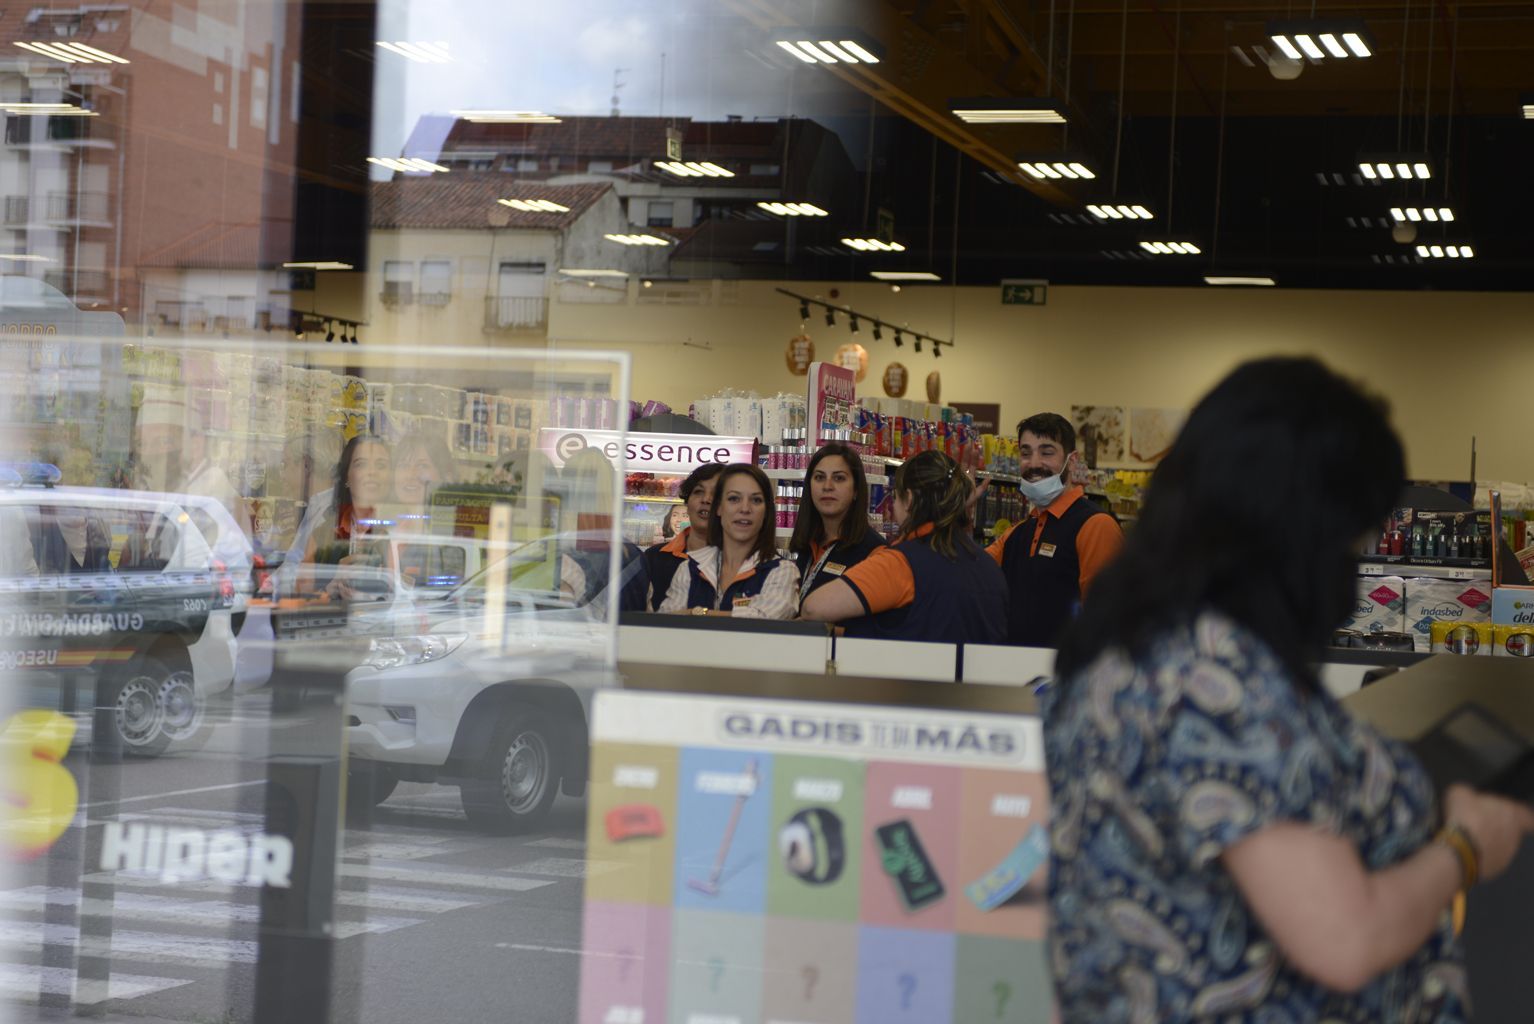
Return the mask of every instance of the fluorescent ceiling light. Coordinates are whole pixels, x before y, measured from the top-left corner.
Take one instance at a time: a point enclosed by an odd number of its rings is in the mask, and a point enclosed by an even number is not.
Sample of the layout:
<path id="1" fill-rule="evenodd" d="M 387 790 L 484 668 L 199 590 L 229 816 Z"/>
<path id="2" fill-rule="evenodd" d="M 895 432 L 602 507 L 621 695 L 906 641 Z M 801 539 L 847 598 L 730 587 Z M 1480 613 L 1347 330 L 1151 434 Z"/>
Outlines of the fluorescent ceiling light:
<path id="1" fill-rule="evenodd" d="M 1374 44 L 1372 35 L 1361 19 L 1313 19 L 1274 21 L 1268 23 L 1267 32 L 1274 45 L 1287 57 L 1294 60 L 1308 59 L 1311 63 L 1320 63 L 1327 59 L 1343 60 L 1367 58 L 1373 56 Z"/>
<path id="2" fill-rule="evenodd" d="M 1139 246 L 1146 251 L 1158 255 L 1195 255 L 1201 253 L 1201 249 L 1194 243 L 1182 241 L 1141 241 Z"/>
<path id="3" fill-rule="evenodd" d="M 126 64 L 131 63 L 128 59 L 82 43 L 74 42 L 25 42 L 17 41 L 15 45 L 29 51 L 64 63 L 105 64 Z"/>
<path id="4" fill-rule="evenodd" d="M 615 269 L 560 268 L 558 273 L 571 277 L 582 278 L 626 278 L 631 275 L 626 271 Z"/>
<path id="5" fill-rule="evenodd" d="M 734 173 L 714 163 L 708 162 L 653 161 L 656 167 L 668 173 L 678 177 L 711 177 L 728 178 L 735 177 Z"/>
<path id="6" fill-rule="evenodd" d="M 870 275 L 877 279 L 887 281 L 940 281 L 941 277 L 935 273 L 914 271 L 871 271 Z"/>
<path id="7" fill-rule="evenodd" d="M 895 242 L 885 242 L 876 238 L 863 238 L 845 237 L 841 239 L 842 244 L 846 245 L 858 251 L 871 252 L 902 252 L 907 249 L 903 244 Z"/>
<path id="8" fill-rule="evenodd" d="M 986 97 L 979 98 L 951 100 L 949 105 L 951 113 L 960 120 L 972 124 L 1014 124 L 1044 123 L 1063 124 L 1068 119 L 1055 100 L 1044 98 L 1002 98 Z"/>
<path id="9" fill-rule="evenodd" d="M 474 123 L 517 124 L 555 124 L 562 123 L 560 118 L 538 111 L 492 110 L 451 110 L 450 115 Z"/>
<path id="10" fill-rule="evenodd" d="M 1276 285 L 1276 281 L 1272 277 L 1260 276 L 1211 276 L 1207 275 L 1203 278 L 1207 284 L 1215 286 L 1238 286 L 1271 287 Z"/>
<path id="11" fill-rule="evenodd" d="M 1432 177 L 1431 166 L 1422 155 L 1410 154 L 1367 155 L 1360 158 L 1359 169 L 1364 178 L 1371 180 L 1426 180 Z"/>
<path id="12" fill-rule="evenodd" d="M 21 254 L 0 254 L 0 260 L 19 262 L 54 262 L 53 258 L 44 255 L 23 253 Z"/>
<path id="13" fill-rule="evenodd" d="M 286 269 L 340 270 L 353 270 L 353 265 L 337 261 L 294 261 L 281 264 Z"/>
<path id="14" fill-rule="evenodd" d="M 1409 207 L 1407 208 L 1392 208 L 1390 212 L 1393 219 L 1398 222 L 1406 221 L 1415 222 L 1453 222 L 1455 218 L 1452 209 L 1447 207 L 1437 208 L 1421 208 Z"/>
<path id="15" fill-rule="evenodd" d="M 497 203 L 523 212 L 546 213 L 552 213 L 569 212 L 570 208 L 547 199 L 498 199 Z"/>
<path id="16" fill-rule="evenodd" d="M 672 243 L 667 239 L 655 235 L 644 233 L 616 234 L 611 233 L 603 235 L 605 239 L 625 245 L 632 246 L 668 246 Z"/>
<path id="17" fill-rule="evenodd" d="M 1154 215 L 1143 204 L 1092 204 L 1087 206 L 1087 210 L 1094 216 L 1101 220 L 1146 220 L 1153 219 Z"/>
<path id="18" fill-rule="evenodd" d="M 1066 160 L 1019 161 L 1018 167 L 1035 179 L 1054 179 L 1091 180 L 1096 178 L 1096 174 L 1080 161 Z"/>
<path id="19" fill-rule="evenodd" d="M 450 171 L 448 167 L 415 157 L 404 158 L 368 157 L 367 162 L 393 170 L 406 173 L 446 173 Z"/>
<path id="20" fill-rule="evenodd" d="M 829 216 L 828 212 L 812 204 L 806 203 L 793 203 L 771 202 L 762 201 L 755 204 L 761 209 L 779 216 L 803 216 L 818 217 Z"/>
<path id="21" fill-rule="evenodd" d="M 1420 244 L 1415 247 L 1417 255 L 1424 258 L 1470 259 L 1475 257 L 1473 246 L 1466 244 L 1449 245 L 1431 244 Z"/>
<path id="22" fill-rule="evenodd" d="M 802 62 L 813 64 L 877 64 L 881 62 L 882 47 L 863 33 L 854 30 L 813 27 L 788 29 L 777 32 L 773 40 L 776 45 Z"/>
<path id="23" fill-rule="evenodd" d="M 1521 105 L 1522 115 L 1524 119 L 1534 120 L 1534 95 L 1527 95 L 1522 98 Z"/>
<path id="24" fill-rule="evenodd" d="M 9 115 L 20 116 L 84 116 L 91 117 L 98 116 L 97 112 L 67 103 L 11 103 L 0 101 L 0 110 Z"/>
<path id="25" fill-rule="evenodd" d="M 418 63 L 451 63 L 454 59 L 448 51 L 448 44 L 444 42 L 418 42 L 398 41 L 392 42 L 378 41 L 376 45 Z"/>

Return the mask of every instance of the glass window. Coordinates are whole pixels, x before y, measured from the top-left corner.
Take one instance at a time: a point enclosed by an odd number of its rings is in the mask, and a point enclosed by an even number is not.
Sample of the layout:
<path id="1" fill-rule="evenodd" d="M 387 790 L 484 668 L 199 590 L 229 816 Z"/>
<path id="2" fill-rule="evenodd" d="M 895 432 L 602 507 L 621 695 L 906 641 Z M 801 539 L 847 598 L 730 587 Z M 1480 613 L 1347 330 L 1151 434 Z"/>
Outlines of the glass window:
<path id="1" fill-rule="evenodd" d="M 674 225 L 674 219 L 675 203 L 671 201 L 664 201 L 650 200 L 647 207 L 647 225 L 653 227 L 670 227 Z"/>
<path id="2" fill-rule="evenodd" d="M 444 304 L 450 299 L 452 291 L 452 262 L 447 260 L 426 260 L 421 263 L 420 284 L 420 298 L 423 303 Z"/>

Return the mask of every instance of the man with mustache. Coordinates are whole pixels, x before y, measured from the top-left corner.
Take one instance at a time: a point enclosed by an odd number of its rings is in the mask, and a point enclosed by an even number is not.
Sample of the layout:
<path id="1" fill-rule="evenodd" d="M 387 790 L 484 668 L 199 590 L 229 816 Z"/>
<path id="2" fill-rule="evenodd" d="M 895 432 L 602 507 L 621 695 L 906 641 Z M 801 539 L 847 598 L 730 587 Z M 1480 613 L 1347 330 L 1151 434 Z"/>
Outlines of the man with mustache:
<path id="1" fill-rule="evenodd" d="M 1083 487 L 1070 484 L 1070 473 L 1077 460 L 1075 430 L 1068 420 L 1055 413 L 1038 413 L 1018 423 L 1021 491 L 1031 505 L 1031 516 L 999 536 L 987 549 L 1007 577 L 1009 593 L 1007 644 L 1054 647 L 1065 625 L 1074 617 L 1093 579 L 1121 548 L 1124 534 L 1114 518 L 1085 498 Z"/>

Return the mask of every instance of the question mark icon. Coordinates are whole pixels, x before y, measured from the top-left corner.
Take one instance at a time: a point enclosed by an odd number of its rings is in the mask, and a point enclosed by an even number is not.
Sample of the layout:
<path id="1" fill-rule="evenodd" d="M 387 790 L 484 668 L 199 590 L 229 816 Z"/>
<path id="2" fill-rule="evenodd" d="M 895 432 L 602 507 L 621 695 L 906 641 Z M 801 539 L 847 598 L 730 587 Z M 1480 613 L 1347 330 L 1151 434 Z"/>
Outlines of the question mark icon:
<path id="1" fill-rule="evenodd" d="M 1001 1018 L 1004 1012 L 1004 1008 L 1012 993 L 1012 987 L 1003 981 L 998 981 L 993 987 L 993 991 L 997 999 L 997 1006 L 996 1015 L 997 1019 Z"/>
<path id="2" fill-rule="evenodd" d="M 802 971 L 802 975 L 805 981 L 805 993 L 804 997 L 806 1001 L 810 1001 L 813 997 L 813 991 L 819 979 L 820 975 L 818 969 L 812 966 L 805 966 Z"/>
<path id="3" fill-rule="evenodd" d="M 898 980 L 901 991 L 901 1010 L 909 1010 L 911 1001 L 917 987 L 917 980 L 914 974 L 906 972 L 899 975 Z"/>
<path id="4" fill-rule="evenodd" d="M 719 984 L 725 969 L 725 963 L 720 957 L 713 957 L 707 962 L 712 974 L 710 988 L 711 993 L 717 993 Z"/>
<path id="5" fill-rule="evenodd" d="M 619 960 L 620 978 L 620 982 L 626 982 L 633 966 L 632 962 L 634 954 L 632 949 L 625 948 L 618 951 Z"/>

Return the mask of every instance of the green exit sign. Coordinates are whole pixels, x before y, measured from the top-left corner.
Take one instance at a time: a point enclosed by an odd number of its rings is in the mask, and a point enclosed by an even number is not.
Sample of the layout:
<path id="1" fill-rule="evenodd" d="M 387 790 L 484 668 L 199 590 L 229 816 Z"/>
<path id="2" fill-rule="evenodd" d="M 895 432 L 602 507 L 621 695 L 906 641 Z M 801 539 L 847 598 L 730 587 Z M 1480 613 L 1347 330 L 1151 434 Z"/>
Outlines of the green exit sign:
<path id="1" fill-rule="evenodd" d="M 1040 280 L 1003 280 L 1001 284 L 1001 300 L 1003 305 L 1043 306 L 1047 303 L 1048 282 Z"/>

